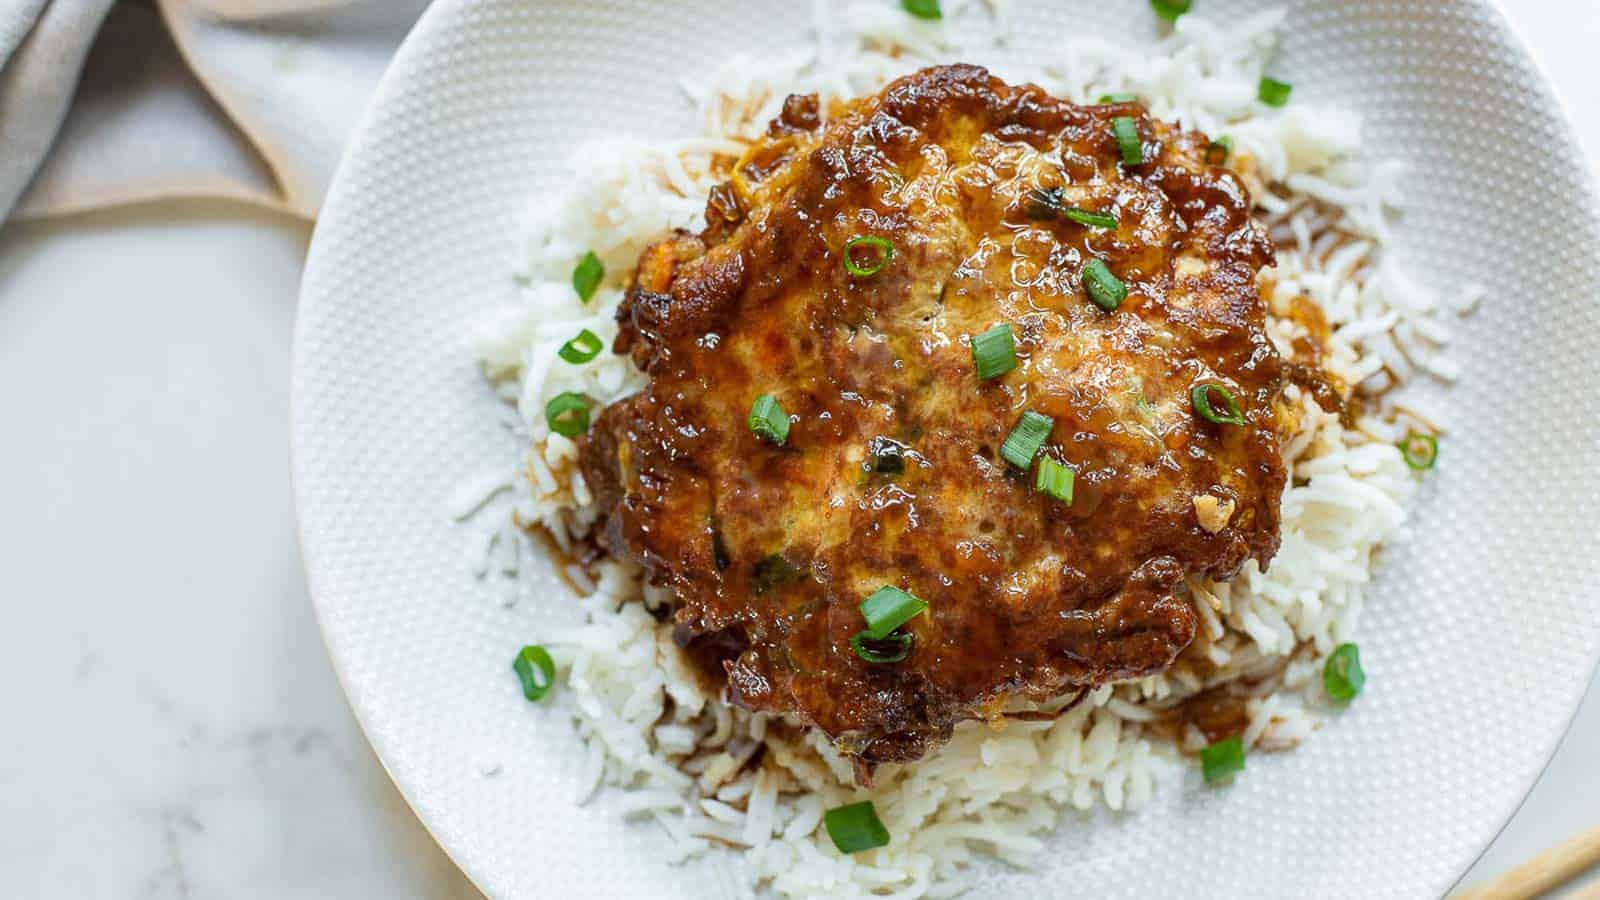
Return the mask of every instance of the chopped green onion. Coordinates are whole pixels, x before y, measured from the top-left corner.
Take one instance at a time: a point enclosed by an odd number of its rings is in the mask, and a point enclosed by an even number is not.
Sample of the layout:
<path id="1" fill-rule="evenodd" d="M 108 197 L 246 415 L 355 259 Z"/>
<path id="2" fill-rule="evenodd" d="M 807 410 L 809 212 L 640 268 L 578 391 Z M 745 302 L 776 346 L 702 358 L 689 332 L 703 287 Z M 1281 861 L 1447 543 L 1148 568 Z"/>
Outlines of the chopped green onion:
<path id="1" fill-rule="evenodd" d="M 939 0 L 901 0 L 902 8 L 911 15 L 926 20 L 938 20 L 942 18 L 942 12 Z"/>
<path id="2" fill-rule="evenodd" d="M 1123 116 L 1113 119 L 1113 131 L 1120 149 L 1123 163 L 1130 166 L 1142 165 L 1144 161 L 1144 151 L 1135 119 L 1131 117 Z"/>
<path id="3" fill-rule="evenodd" d="M 1092 211 L 1065 205 L 1063 194 L 1061 188 L 1034 188 L 1025 195 L 1025 211 L 1031 220 L 1046 220 L 1063 217 L 1079 224 L 1099 228 L 1116 228 L 1117 220 L 1114 215 Z"/>
<path id="4" fill-rule="evenodd" d="M 888 664 L 903 661 L 909 655 L 914 639 L 912 634 L 901 631 L 896 631 L 883 638 L 874 638 L 869 631 L 861 631 L 850 639 L 851 647 L 858 657 L 871 664 Z"/>
<path id="5" fill-rule="evenodd" d="M 905 591 L 893 586 L 884 586 L 875 591 L 862 601 L 859 608 L 867 623 L 867 633 L 874 639 L 881 640 L 911 619 L 927 610 L 928 606 L 925 602 Z"/>
<path id="6" fill-rule="evenodd" d="M 1139 97 L 1136 93 L 1128 92 L 1116 92 L 1102 95 L 1096 102 L 1100 105 L 1104 105 L 1125 103 L 1138 102 Z"/>
<path id="7" fill-rule="evenodd" d="M 1001 455 L 1009 463 L 1019 469 L 1026 471 L 1053 429 L 1053 419 L 1028 409 L 1024 412 L 1018 423 L 1009 434 L 1002 446 Z"/>
<path id="8" fill-rule="evenodd" d="M 1325 691 L 1332 699 L 1343 702 L 1348 702 L 1361 692 L 1365 682 L 1365 675 L 1360 663 L 1358 647 L 1353 643 L 1345 643 L 1338 646 L 1328 659 L 1325 665 L 1323 675 L 1323 683 Z"/>
<path id="9" fill-rule="evenodd" d="M 522 648 L 514 659 L 513 668 L 519 679 L 525 698 L 531 702 L 537 702 L 549 692 L 555 683 L 555 667 L 553 659 L 544 647 L 536 645 L 529 645 Z"/>
<path id="10" fill-rule="evenodd" d="M 1126 285 L 1114 275 L 1102 260 L 1097 258 L 1091 260 L 1084 268 L 1082 278 L 1085 287 L 1092 301 L 1106 311 L 1115 311 L 1126 298 L 1128 291 Z"/>
<path id="11" fill-rule="evenodd" d="M 578 335 L 561 346 L 558 351 L 558 355 L 568 363 L 579 364 L 591 361 L 600 353 L 604 346 L 602 340 L 590 330 L 582 329 Z"/>
<path id="12" fill-rule="evenodd" d="M 851 276 L 866 277 L 874 275 L 881 271 L 887 266 L 894 256 L 894 244 L 885 238 L 873 235 L 859 235 L 849 239 L 846 244 L 843 260 L 844 268 Z M 870 247 L 873 252 L 865 265 L 857 262 L 854 254 L 857 247 Z"/>
<path id="13" fill-rule="evenodd" d="M 787 414 L 775 396 L 771 394 L 762 394 L 752 405 L 747 421 L 749 429 L 759 437 L 781 447 L 785 443 L 789 432 L 790 424 Z"/>
<path id="14" fill-rule="evenodd" d="M 878 817 L 871 801 L 864 801 L 829 810 L 824 813 L 824 826 L 837 849 L 842 853 L 851 854 L 884 846 L 890 842 L 890 834 Z"/>
<path id="15" fill-rule="evenodd" d="M 1192 406 L 1203 419 L 1216 424 L 1245 425 L 1246 419 L 1233 393 L 1225 386 L 1219 383 L 1209 382 L 1194 386 L 1190 393 Z M 1220 399 L 1225 411 L 1219 412 L 1214 405 L 1213 396 Z"/>
<path id="16" fill-rule="evenodd" d="M 1220 166 L 1226 164 L 1230 157 L 1234 146 L 1231 136 L 1223 135 L 1215 140 L 1211 141 L 1206 150 L 1205 159 L 1208 164 Z"/>
<path id="17" fill-rule="evenodd" d="M 1236 736 L 1212 744 L 1200 752 L 1204 777 L 1207 783 L 1214 783 L 1244 770 L 1245 766 L 1245 751 L 1241 738 Z"/>
<path id="18" fill-rule="evenodd" d="M 581 394 L 572 392 L 564 392 L 552 398 L 545 406 L 546 421 L 552 431 L 566 437 L 574 437 L 586 431 L 591 423 L 587 397 Z"/>
<path id="19" fill-rule="evenodd" d="M 1169 22 L 1174 22 L 1182 15 L 1189 12 L 1192 4 L 1191 0 L 1151 0 L 1151 5 L 1156 15 Z"/>
<path id="20" fill-rule="evenodd" d="M 971 350 L 977 374 L 980 380 L 992 379 L 1015 368 L 1017 362 L 1014 335 L 1010 323 L 1001 323 L 984 332 L 973 337 L 971 343 Z"/>
<path id="21" fill-rule="evenodd" d="M 574 270 L 572 277 L 572 284 L 577 294 L 585 302 L 590 300 L 603 279 L 605 272 L 604 266 L 598 257 L 593 251 L 588 251 L 582 258 Z"/>
<path id="22" fill-rule="evenodd" d="M 1072 504 L 1075 478 L 1075 471 L 1072 467 L 1060 463 L 1046 455 L 1040 459 L 1035 479 L 1036 489 L 1066 504 Z"/>
<path id="23" fill-rule="evenodd" d="M 871 470 L 880 474 L 896 475 L 903 473 L 905 463 L 904 459 L 906 447 L 898 441 L 878 435 L 869 442 L 869 450 L 872 457 Z"/>
<path id="24" fill-rule="evenodd" d="M 1118 220 L 1114 215 L 1093 212 L 1074 207 L 1068 207 L 1063 214 L 1066 218 L 1076 223 L 1091 227 L 1105 229 L 1117 228 Z"/>
<path id="25" fill-rule="evenodd" d="M 1410 432 L 1399 445 L 1406 464 L 1415 471 L 1425 471 L 1433 468 L 1437 461 L 1438 449 L 1437 437 L 1418 432 Z"/>
<path id="26" fill-rule="evenodd" d="M 1292 91 L 1292 85 L 1263 75 L 1258 86 L 1258 98 L 1263 104 L 1273 107 L 1283 107 L 1288 101 Z"/>

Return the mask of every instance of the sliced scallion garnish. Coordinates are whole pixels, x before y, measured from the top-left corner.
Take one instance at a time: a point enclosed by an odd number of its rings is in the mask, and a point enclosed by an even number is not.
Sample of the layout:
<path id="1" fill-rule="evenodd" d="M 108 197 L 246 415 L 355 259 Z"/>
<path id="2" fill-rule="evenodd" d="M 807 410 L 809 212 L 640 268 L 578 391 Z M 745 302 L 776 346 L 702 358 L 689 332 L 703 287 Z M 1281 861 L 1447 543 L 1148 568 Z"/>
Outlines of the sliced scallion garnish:
<path id="1" fill-rule="evenodd" d="M 1438 442 L 1436 437 L 1419 432 L 1409 432 L 1398 446 L 1407 465 L 1415 471 L 1425 471 L 1433 468 L 1436 463 L 1438 454 Z"/>
<path id="2" fill-rule="evenodd" d="M 576 364 L 586 363 L 596 358 L 603 348 L 603 343 L 600 338 L 588 329 L 582 329 L 579 334 L 562 345 L 557 352 L 560 358 L 569 363 Z"/>
<path id="3" fill-rule="evenodd" d="M 787 414 L 775 396 L 771 394 L 762 394 L 752 405 L 747 421 L 749 429 L 759 437 L 781 447 L 785 443 L 789 432 L 790 423 Z"/>
<path id="4" fill-rule="evenodd" d="M 850 275 L 857 277 L 869 277 L 883 270 L 893 258 L 895 247 L 888 239 L 874 235 L 859 235 L 848 239 L 843 256 L 843 266 Z M 864 264 L 856 259 L 856 248 L 870 248 Z"/>
<path id="5" fill-rule="evenodd" d="M 913 634 L 897 630 L 882 638 L 874 638 L 870 631 L 861 631 L 851 638 L 850 643 L 853 650 L 859 658 L 871 664 L 889 664 L 902 661 L 908 657 L 914 640 Z"/>
<path id="6" fill-rule="evenodd" d="M 1083 269 L 1082 280 L 1090 298 L 1096 305 L 1109 312 L 1116 310 L 1126 298 L 1128 291 L 1126 285 L 1112 273 L 1104 261 L 1097 258 L 1091 260 Z"/>
<path id="7" fill-rule="evenodd" d="M 1136 102 L 1140 99 L 1136 93 L 1128 92 L 1118 92 L 1105 94 L 1099 97 L 1096 104 L 1105 105 Z"/>
<path id="8" fill-rule="evenodd" d="M 1288 101 L 1292 91 L 1292 85 L 1263 75 L 1258 86 L 1258 99 L 1264 104 L 1271 107 L 1283 107 Z"/>
<path id="9" fill-rule="evenodd" d="M 1028 409 L 1002 444 L 1001 455 L 1005 460 L 1016 468 L 1026 471 L 1049 436 L 1054 424 L 1053 419 Z"/>
<path id="10" fill-rule="evenodd" d="M 546 422 L 552 431 L 565 437 L 574 437 L 586 431 L 591 423 L 587 396 L 573 392 L 564 392 L 557 395 L 547 402 L 545 409 Z"/>
<path id="11" fill-rule="evenodd" d="M 1207 421 L 1218 424 L 1245 425 L 1246 419 L 1233 393 L 1224 385 L 1214 382 L 1207 382 L 1192 387 L 1190 394 L 1192 405 L 1197 414 Z M 1223 408 L 1220 412 L 1216 406 L 1217 401 L 1221 402 Z"/>
<path id="12" fill-rule="evenodd" d="M 1325 691 L 1331 699 L 1343 702 L 1348 702 L 1361 692 L 1365 682 L 1365 675 L 1360 663 L 1358 647 L 1353 643 L 1345 643 L 1338 646 L 1326 661 L 1323 674 L 1323 683 Z"/>
<path id="13" fill-rule="evenodd" d="M 938 20 L 942 18 L 940 0 L 901 0 L 902 8 L 908 13 L 918 18 L 929 20 Z"/>
<path id="14" fill-rule="evenodd" d="M 572 277 L 572 285 L 579 296 L 585 303 L 591 299 L 603 279 L 605 272 L 604 265 L 593 251 L 588 251 L 582 258 L 574 270 Z"/>
<path id="15" fill-rule="evenodd" d="M 1011 325 L 1007 323 L 1001 323 L 972 338 L 971 349 L 977 375 L 980 380 L 988 380 L 1012 370 L 1016 365 L 1015 340 Z"/>
<path id="16" fill-rule="evenodd" d="M 1117 228 L 1118 220 L 1114 215 L 1099 213 L 1074 207 L 1069 207 L 1063 211 L 1064 217 L 1076 223 L 1091 227 L 1103 229 Z"/>
<path id="17" fill-rule="evenodd" d="M 552 658 L 546 649 L 537 645 L 529 645 L 522 648 L 514 659 L 513 668 L 519 679 L 525 698 L 531 702 L 536 702 L 543 698 L 553 687 L 555 680 L 555 666 Z"/>
<path id="18" fill-rule="evenodd" d="M 1192 4 L 1191 0 L 1150 0 L 1152 8 L 1157 16 L 1168 22 L 1174 22 L 1185 13 L 1189 12 Z"/>
<path id="19" fill-rule="evenodd" d="M 1033 188 L 1024 197 L 1024 209 L 1029 218 L 1035 220 L 1049 220 L 1057 218 L 1064 218 L 1082 225 L 1099 228 L 1115 228 L 1119 222 L 1113 214 L 1092 211 L 1066 205 L 1062 190 L 1058 188 Z"/>
<path id="20" fill-rule="evenodd" d="M 887 585 L 875 591 L 862 601 L 859 608 L 867 624 L 867 633 L 874 639 L 881 640 L 887 638 L 894 630 L 928 609 L 928 605 L 917 597 L 897 587 Z"/>
<path id="21" fill-rule="evenodd" d="M 1245 766 L 1245 750 L 1241 738 L 1236 736 L 1214 743 L 1202 750 L 1200 755 L 1204 777 L 1207 783 L 1215 783 L 1244 770 Z"/>
<path id="22" fill-rule="evenodd" d="M 832 809 L 826 811 L 823 818 L 825 828 L 831 840 L 841 853 L 851 854 L 884 846 L 890 842 L 889 832 L 878 817 L 871 801 L 864 801 Z"/>
<path id="23" fill-rule="evenodd" d="M 1036 489 L 1066 504 L 1072 504 L 1075 479 L 1075 470 L 1069 466 L 1060 463 L 1048 456 L 1040 458 L 1035 479 Z"/>
<path id="24" fill-rule="evenodd" d="M 1133 117 L 1119 116 L 1112 121 L 1113 132 L 1120 150 L 1123 163 L 1130 166 L 1142 165 L 1144 161 L 1144 152 L 1143 145 L 1138 133 L 1137 122 Z"/>

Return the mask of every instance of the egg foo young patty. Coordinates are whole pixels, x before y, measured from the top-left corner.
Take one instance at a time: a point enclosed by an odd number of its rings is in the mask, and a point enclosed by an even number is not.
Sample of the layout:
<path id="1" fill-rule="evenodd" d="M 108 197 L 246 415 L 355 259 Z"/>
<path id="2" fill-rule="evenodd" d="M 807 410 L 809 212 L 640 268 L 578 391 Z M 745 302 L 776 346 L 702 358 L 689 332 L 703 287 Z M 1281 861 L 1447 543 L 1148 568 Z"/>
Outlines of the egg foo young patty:
<path id="1" fill-rule="evenodd" d="M 610 553 L 637 561 L 673 594 L 676 638 L 747 709 L 793 714 L 861 765 L 916 759 L 947 738 L 959 720 L 994 716 L 1017 695 L 1038 700 L 1165 670 L 1196 634 L 1195 611 L 1174 593 L 1189 574 L 1226 580 L 1252 558 L 1265 568 L 1278 548 L 1284 364 L 1268 338 L 1255 276 L 1274 256 L 1239 178 L 1207 160 L 1209 139 L 1149 118 L 1137 103 L 1074 106 L 1029 85 L 1010 87 L 976 66 L 929 67 L 837 109 L 824 125 L 814 97 L 795 97 L 709 198 L 704 232 L 676 234 L 646 250 L 621 308 L 618 344 L 649 378 L 645 390 L 605 408 L 579 446 L 583 474 L 605 516 L 598 537 Z"/>

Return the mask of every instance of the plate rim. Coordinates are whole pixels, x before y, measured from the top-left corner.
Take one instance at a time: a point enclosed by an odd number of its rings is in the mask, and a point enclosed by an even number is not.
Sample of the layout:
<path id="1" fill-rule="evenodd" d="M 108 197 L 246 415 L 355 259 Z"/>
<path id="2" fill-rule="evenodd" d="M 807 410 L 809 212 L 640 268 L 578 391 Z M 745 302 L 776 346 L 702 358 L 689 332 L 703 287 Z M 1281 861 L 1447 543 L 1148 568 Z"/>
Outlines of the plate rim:
<path id="1" fill-rule="evenodd" d="M 432 0 L 407 32 L 383 72 L 345 144 L 316 217 L 297 293 L 290 357 L 289 435 L 291 496 L 296 544 L 321 642 L 345 702 L 380 767 L 432 842 L 484 898 L 493 896 L 486 887 L 487 878 L 461 848 L 453 846 L 439 831 L 428 809 L 414 793 L 415 788 L 397 775 L 384 751 L 388 740 L 376 733 L 368 710 L 358 703 L 348 677 L 348 662 L 330 634 L 328 593 L 313 563 L 314 554 L 305 529 L 304 451 L 302 422 L 305 392 L 306 307 L 315 300 L 306 286 L 313 283 L 310 274 L 328 252 L 326 235 L 338 227 L 345 216 L 345 195 L 353 190 L 351 173 L 356 161 L 376 140 L 375 127 L 415 57 L 421 56 L 425 39 L 444 20 L 464 10 L 471 0 Z"/>
<path id="2" fill-rule="evenodd" d="M 312 561 L 315 555 L 307 538 L 305 523 L 304 431 L 301 426 L 305 392 L 306 308 L 317 301 L 306 285 L 314 283 L 310 275 L 330 252 L 328 234 L 343 227 L 355 162 L 377 144 L 377 125 L 429 38 L 443 24 L 473 7 L 473 0 L 434 0 L 409 30 L 390 61 L 347 140 L 314 225 L 298 291 L 290 358 L 289 444 L 291 493 L 296 541 L 319 634 L 346 703 L 385 774 L 431 839 L 481 895 L 494 896 L 485 888 L 489 873 L 479 871 L 464 849 L 444 839 L 433 820 L 435 812 L 414 795 L 415 787 L 398 777 L 384 751 L 391 739 L 374 731 L 370 711 L 358 703 L 348 678 L 347 648 L 337 647 L 330 633 L 331 600 Z M 1506 10 L 1507 0 L 1464 0 L 1490 13 L 1510 44 L 1528 62 L 1557 107 L 1553 113 L 1565 138 L 1587 164 L 1579 177 L 1592 210 L 1600 210 L 1600 166 L 1575 123 L 1572 104 L 1519 23 Z M 1520 790 L 1518 798 L 1499 814 L 1499 821 L 1469 858 L 1461 860 L 1458 873 L 1441 896 L 1453 893 L 1515 818 L 1548 771 L 1555 755 L 1571 732 L 1585 696 L 1600 676 L 1600 648 L 1592 648 L 1587 678 L 1574 681 L 1564 723 L 1547 737 L 1539 769 Z M 1587 224 L 1600 246 L 1600 218 L 1592 217 Z M 1600 533 L 1593 542 L 1600 547 Z"/>

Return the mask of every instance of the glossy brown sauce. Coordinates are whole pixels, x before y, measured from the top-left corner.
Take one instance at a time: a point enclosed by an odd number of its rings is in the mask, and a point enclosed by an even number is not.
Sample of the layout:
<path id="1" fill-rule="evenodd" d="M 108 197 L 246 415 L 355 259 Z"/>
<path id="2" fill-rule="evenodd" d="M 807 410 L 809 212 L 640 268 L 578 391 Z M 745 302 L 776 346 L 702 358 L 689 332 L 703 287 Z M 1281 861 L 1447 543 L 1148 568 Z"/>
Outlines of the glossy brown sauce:
<path id="1" fill-rule="evenodd" d="M 1148 118 L 1137 104 L 1080 107 L 993 79 L 975 66 L 945 66 L 910 75 L 819 125 L 813 99 L 797 98 L 708 200 L 707 232 L 678 235 L 646 251 L 623 309 L 617 351 L 630 353 L 651 380 L 646 391 L 606 409 L 581 444 L 585 475 L 608 516 L 602 540 L 611 551 L 637 559 L 676 594 L 676 634 L 707 667 L 725 672 L 731 698 L 749 708 L 794 713 L 865 763 L 914 758 L 947 737 L 952 726 L 1016 695 L 1038 698 L 1164 670 L 1194 636 L 1195 614 L 1173 589 L 1190 572 L 1227 579 L 1249 558 L 1266 565 L 1276 551 L 1283 479 L 1278 409 L 1286 369 L 1266 336 L 1256 274 L 1273 256 L 1238 177 L 1203 160 L 1208 139 Z M 905 662 L 873 666 L 853 653 L 849 639 L 864 627 L 859 601 L 885 583 L 913 592 L 931 607 L 907 625 L 915 644 Z M 1052 500 L 999 454 L 1007 435 L 1029 408 L 1055 420 L 1043 453 L 1077 470 L 1072 504 Z M 969 339 L 1002 321 L 1016 333 L 1017 368 L 991 381 L 976 379 Z M 1240 401 L 1246 425 L 1215 425 L 1195 415 L 1188 394 L 1200 382 L 1225 384 Z M 745 426 L 753 400 L 774 393 L 792 418 L 787 444 L 773 447 Z M 841 258 L 850 239 L 865 234 L 892 241 L 894 257 L 872 277 L 849 275 Z M 1112 313 L 1088 301 L 1082 269 L 1100 258 L 1129 290 Z M 1116 215 L 1117 227 L 1098 230 L 1037 210 L 1039 190 L 1070 206 Z M 1119 115 L 1136 119 L 1147 162 L 1124 166 L 1111 126 Z M 1232 518 L 1216 531 L 1199 527 L 1193 500 L 1202 494 L 1233 502 Z M 882 471 L 873 449 L 889 440 L 904 448 L 897 470 Z"/>

